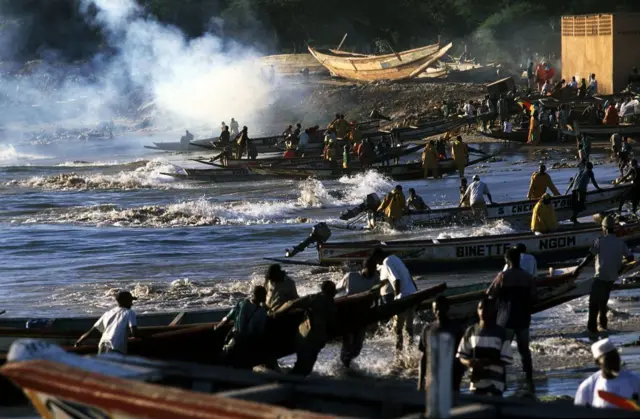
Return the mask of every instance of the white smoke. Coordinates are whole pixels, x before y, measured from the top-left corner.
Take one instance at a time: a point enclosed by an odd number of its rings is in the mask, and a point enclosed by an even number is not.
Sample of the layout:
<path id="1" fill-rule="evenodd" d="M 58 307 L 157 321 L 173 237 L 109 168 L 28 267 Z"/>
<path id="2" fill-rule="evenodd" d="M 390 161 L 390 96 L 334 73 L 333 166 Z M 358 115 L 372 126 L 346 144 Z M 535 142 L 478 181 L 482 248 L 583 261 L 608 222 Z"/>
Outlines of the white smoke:
<path id="1" fill-rule="evenodd" d="M 261 55 L 255 48 L 226 43 L 211 34 L 190 41 L 178 28 L 163 25 L 153 18 L 145 14 L 133 0 L 82 0 L 86 11 L 92 4 L 97 10 L 96 21 L 109 35 L 109 42 L 120 52 L 114 63 L 112 75 L 124 70 L 133 83 L 146 89 L 151 93 L 157 110 L 162 117 L 190 123 L 213 124 L 234 117 L 242 123 L 246 123 L 264 108 L 269 98 L 270 85 L 261 78 L 254 59 Z"/>
<path id="2" fill-rule="evenodd" d="M 162 24 L 138 5 L 135 0 L 81 0 L 80 9 L 88 23 L 97 26 L 106 38 L 106 44 L 90 61 L 60 64 L 64 61 L 54 51 L 44 49 L 38 52 L 43 59 L 28 63 L 0 64 L 0 126 L 21 130 L 25 127 L 35 130 L 52 130 L 56 128 L 88 127 L 121 117 L 127 119 L 149 117 L 159 126 L 180 129 L 202 126 L 216 127 L 233 117 L 242 125 L 257 126 L 262 118 L 262 112 L 270 103 L 272 86 L 262 76 L 255 59 L 262 55 L 256 47 L 245 46 L 207 34 L 197 39 L 189 39 L 176 27 Z M 23 31 L 29 30 L 27 26 L 14 25 L 0 28 L 0 46 L 8 43 Z"/>

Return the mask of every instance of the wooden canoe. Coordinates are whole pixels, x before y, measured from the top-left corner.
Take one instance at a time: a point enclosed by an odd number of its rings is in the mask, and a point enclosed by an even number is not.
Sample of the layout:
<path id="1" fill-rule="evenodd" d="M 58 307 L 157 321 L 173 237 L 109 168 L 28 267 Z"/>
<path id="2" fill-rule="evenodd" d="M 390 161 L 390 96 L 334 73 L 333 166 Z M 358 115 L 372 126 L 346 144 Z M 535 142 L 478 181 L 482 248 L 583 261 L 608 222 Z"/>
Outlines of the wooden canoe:
<path id="1" fill-rule="evenodd" d="M 286 179 L 303 180 L 311 177 L 323 180 L 332 180 L 339 179 L 345 176 L 352 176 L 357 174 L 364 173 L 369 170 L 374 170 L 384 175 L 396 180 L 416 180 L 424 178 L 424 170 L 420 162 L 415 162 L 396 165 L 382 166 L 375 166 L 368 169 L 360 167 L 351 167 L 346 169 L 341 167 L 325 168 L 311 168 L 301 167 L 297 168 L 257 167 L 248 168 L 252 173 Z M 440 173 L 454 173 L 458 170 L 453 159 L 446 159 L 438 162 Z M 477 164 L 490 159 L 494 155 L 487 155 L 471 161 L 466 166 Z"/>
<path id="2" fill-rule="evenodd" d="M 318 74 L 329 73 L 310 53 L 301 53 L 299 54 L 285 54 L 271 55 L 258 58 L 258 62 L 263 70 L 269 70 L 272 65 L 276 74 L 290 76 L 301 75 L 303 70 L 306 68 L 309 70 L 309 74 Z"/>
<path id="3" fill-rule="evenodd" d="M 243 167 L 223 169 L 187 169 L 181 168 L 181 171 L 173 172 L 161 172 L 162 175 L 169 176 L 179 180 L 218 183 L 247 182 L 277 179 L 277 176 L 256 174 Z"/>
<path id="4" fill-rule="evenodd" d="M 129 342 L 128 349 L 129 355 L 138 355 L 163 360 L 197 362 L 205 364 L 215 364 L 220 362 L 220 350 L 231 327 L 226 327 L 215 330 L 212 325 L 185 328 L 174 332 L 160 333 L 145 339 L 134 339 Z M 333 339 L 358 330 L 376 322 L 386 320 L 397 314 L 419 305 L 423 301 L 434 297 L 446 289 L 446 285 L 443 283 L 418 292 L 408 297 L 381 306 L 373 305 L 379 299 L 379 288 L 363 293 L 336 299 L 337 321 L 329 332 L 329 338 Z M 304 313 L 296 311 L 291 311 L 268 318 L 266 329 L 265 338 L 260 351 L 255 351 L 248 360 L 253 366 L 263 364 L 273 357 L 277 359 L 294 353 L 296 331 L 298 326 L 303 319 Z M 96 346 L 88 345 L 81 348 L 68 349 L 76 353 L 89 354 L 98 352 Z"/>
<path id="5" fill-rule="evenodd" d="M 416 77 L 441 58 L 452 47 L 451 43 L 442 48 L 437 44 L 430 45 L 397 53 L 375 56 L 363 56 L 359 54 L 340 53 L 330 50 L 315 49 L 309 46 L 310 53 L 325 67 L 334 75 L 349 79 L 361 81 L 402 80 Z"/>
<path id="6" fill-rule="evenodd" d="M 502 219 L 520 225 L 525 224 L 528 229 L 537 200 L 524 200 L 519 201 L 488 205 L 486 216 L 482 219 L 474 216 L 473 211 L 469 208 L 448 207 L 422 211 L 412 211 L 403 217 L 399 224 L 410 226 L 440 226 L 454 224 L 461 224 L 465 225 L 482 223 L 488 220 Z M 623 185 L 588 192 L 586 209 L 579 214 L 583 217 L 607 211 L 618 206 L 620 197 L 630 189 L 632 185 Z M 554 207 L 557 219 L 561 221 L 568 219 L 572 216 L 571 201 L 571 195 L 553 196 L 550 201 Z M 380 223 L 386 224 L 377 216 L 371 219 L 371 224 L 376 225 Z"/>
<path id="7" fill-rule="evenodd" d="M 536 235 L 531 232 L 484 236 L 420 240 L 403 240 L 382 242 L 375 240 L 355 242 L 345 242 L 325 243 L 318 245 L 317 250 L 320 265 L 339 265 L 345 263 L 361 263 L 374 249 L 379 247 L 402 258 L 412 272 L 437 271 L 455 269 L 477 269 L 481 267 L 497 269 L 503 266 L 503 255 L 508 248 L 522 242 L 537 259 L 541 267 L 551 262 L 566 261 L 567 259 L 583 257 L 596 239 L 602 235 L 601 225 L 594 223 L 586 223 L 578 226 L 569 226 L 557 232 L 540 235 Z M 615 234 L 630 245 L 640 244 L 640 221 L 617 226 Z"/>
<path id="8" fill-rule="evenodd" d="M 636 136 L 640 135 L 640 124 L 624 124 L 612 126 L 608 125 L 580 125 L 576 123 L 572 126 L 570 126 L 566 129 L 562 130 L 564 135 L 575 136 L 582 134 L 592 137 L 607 139 L 612 135 L 618 133 L 624 136 Z"/>

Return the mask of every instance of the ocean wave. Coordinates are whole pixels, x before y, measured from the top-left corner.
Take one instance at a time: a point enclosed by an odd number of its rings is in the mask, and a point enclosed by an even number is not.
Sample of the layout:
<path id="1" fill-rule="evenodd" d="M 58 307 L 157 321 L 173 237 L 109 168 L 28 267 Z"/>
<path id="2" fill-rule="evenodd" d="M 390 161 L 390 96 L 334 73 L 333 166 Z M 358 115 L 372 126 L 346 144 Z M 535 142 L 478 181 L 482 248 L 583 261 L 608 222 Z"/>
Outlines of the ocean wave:
<path id="1" fill-rule="evenodd" d="M 140 158 L 133 160 L 127 160 L 97 161 L 93 162 L 87 161 L 68 161 L 60 163 L 55 165 L 57 167 L 102 167 L 125 166 L 133 166 L 142 167 L 146 166 L 149 162 L 149 160 Z"/>
<path id="2" fill-rule="evenodd" d="M 160 159 L 155 159 L 145 163 L 142 167 L 138 167 L 133 170 L 124 170 L 115 174 L 107 174 L 97 173 L 89 174 L 65 173 L 49 176 L 35 176 L 27 179 L 10 181 L 5 183 L 6 186 L 14 186 L 52 190 L 66 190 L 123 189 L 168 188 L 185 187 L 185 183 L 177 182 L 174 178 L 161 174 L 174 169 L 172 165 Z M 143 164 L 143 163 L 129 163 L 134 165 Z"/>
<path id="3" fill-rule="evenodd" d="M 58 210 L 49 211 L 35 215 L 30 215 L 28 219 L 14 219 L 13 222 L 34 223 L 74 223 L 101 226 L 140 227 L 173 227 L 196 226 L 227 225 L 285 224 L 308 223 L 314 221 L 308 218 L 296 215 L 303 208 L 294 201 L 271 201 L 247 202 L 241 201 L 220 203 L 212 202 L 202 197 L 195 200 L 189 200 L 167 205 L 152 205 L 130 208 L 121 208 L 114 204 L 105 204 L 87 207 L 64 208 L 64 211 Z"/>
<path id="4" fill-rule="evenodd" d="M 338 207 L 348 205 L 355 205 L 361 203 L 368 194 L 375 193 L 384 196 L 394 187 L 392 180 L 373 170 L 352 176 L 346 176 L 337 181 L 343 186 L 338 190 L 328 190 L 323 183 L 316 179 L 311 178 L 302 182 L 300 186 L 300 195 L 298 199 L 298 203 L 303 206 L 320 208 L 331 207 Z"/>
<path id="5" fill-rule="evenodd" d="M 10 145 L 0 145 L 0 166 L 5 166 L 24 165 L 29 163 L 34 160 L 40 160 L 50 158 L 49 156 L 21 152 L 15 149 L 14 145 L 8 144 Z"/>

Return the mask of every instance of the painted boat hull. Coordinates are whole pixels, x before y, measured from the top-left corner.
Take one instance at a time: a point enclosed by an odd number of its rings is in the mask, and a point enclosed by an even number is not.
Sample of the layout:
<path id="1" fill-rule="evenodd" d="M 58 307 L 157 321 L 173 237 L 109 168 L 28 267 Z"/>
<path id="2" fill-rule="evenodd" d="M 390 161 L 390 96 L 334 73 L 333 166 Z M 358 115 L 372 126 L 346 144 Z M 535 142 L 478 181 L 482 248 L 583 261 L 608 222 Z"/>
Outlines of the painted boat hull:
<path id="1" fill-rule="evenodd" d="M 476 224 L 486 221 L 474 217 L 471 208 L 448 208 L 436 209 L 429 211 L 415 211 L 403 217 L 399 224 L 421 226 L 439 226 L 453 224 Z M 486 220 L 492 220 L 503 219 L 512 223 L 529 225 L 537 200 L 527 200 L 498 204 L 488 205 Z M 587 194 L 587 207 L 579 216 L 587 216 L 600 213 L 609 210 L 618 206 L 620 197 L 630 189 L 632 185 L 624 185 L 605 189 L 601 191 L 595 190 Z M 571 195 L 565 195 L 551 198 L 558 220 L 566 220 L 572 216 L 571 201 Z"/>
<path id="2" fill-rule="evenodd" d="M 624 136 L 635 136 L 640 135 L 640 125 L 621 124 L 623 125 L 610 126 L 604 125 L 578 125 L 576 130 L 572 129 L 567 129 L 563 130 L 563 134 L 570 136 L 577 136 L 578 134 L 584 134 L 593 137 L 599 137 L 607 139 L 612 135 L 616 133 L 619 133 Z"/>
<path id="3" fill-rule="evenodd" d="M 416 77 L 441 58 L 453 45 L 449 44 L 441 49 L 438 43 L 415 49 L 392 54 L 377 56 L 364 56 L 357 54 L 340 53 L 330 50 L 322 50 L 309 47 L 309 52 L 325 67 L 334 75 L 352 80 L 363 81 L 394 80 L 401 80 Z"/>
<path id="4" fill-rule="evenodd" d="M 414 240 L 381 242 L 377 241 L 326 243 L 318 246 L 318 257 L 321 265 L 333 265 L 347 263 L 361 263 L 375 247 L 379 247 L 402 258 L 412 272 L 439 271 L 453 269 L 477 269 L 481 267 L 497 269 L 503 266 L 503 254 L 510 247 L 522 242 L 527 247 L 528 251 L 537 258 L 540 266 L 546 265 L 550 262 L 565 261 L 572 258 L 584 257 L 596 238 L 601 236 L 601 226 L 593 224 L 542 235 L 527 233 L 433 240 Z M 630 245 L 640 244 L 640 222 L 619 226 L 615 233 Z"/>

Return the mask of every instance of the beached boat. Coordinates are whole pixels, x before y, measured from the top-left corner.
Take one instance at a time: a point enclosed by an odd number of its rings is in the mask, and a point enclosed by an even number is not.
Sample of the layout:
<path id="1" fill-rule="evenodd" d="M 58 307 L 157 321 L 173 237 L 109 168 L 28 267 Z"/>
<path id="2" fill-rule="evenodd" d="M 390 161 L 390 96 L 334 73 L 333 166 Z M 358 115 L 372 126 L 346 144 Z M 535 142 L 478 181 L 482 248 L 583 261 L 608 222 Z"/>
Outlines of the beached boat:
<path id="1" fill-rule="evenodd" d="M 415 78 L 440 59 L 452 47 L 451 43 L 442 48 L 437 44 L 430 45 L 419 48 L 396 53 L 374 56 L 366 56 L 329 50 L 309 48 L 310 53 L 325 67 L 334 75 L 349 79 L 362 81 L 397 80 Z"/>
<path id="2" fill-rule="evenodd" d="M 585 125 L 574 123 L 573 125 L 569 125 L 567 129 L 562 130 L 563 134 L 570 136 L 576 136 L 582 134 L 592 137 L 607 139 L 612 135 L 618 133 L 624 136 L 632 136 L 634 137 L 640 135 L 640 125 L 636 124 L 605 125 Z"/>
<path id="3" fill-rule="evenodd" d="M 342 168 L 338 167 L 330 168 L 310 168 L 302 167 L 298 168 L 260 167 L 253 167 L 248 169 L 253 173 L 285 179 L 303 180 L 311 177 L 323 180 L 339 179 L 344 176 L 351 176 L 371 170 L 374 170 L 384 175 L 396 180 L 415 180 L 424 178 L 424 170 L 420 162 L 414 162 L 397 165 L 376 166 L 369 169 L 365 169 L 361 167 Z M 452 159 L 438 161 L 439 171 L 441 174 L 448 173 L 456 173 L 457 167 Z M 471 161 L 466 166 L 477 164 L 490 159 L 494 155 L 486 155 L 482 157 Z"/>
<path id="4" fill-rule="evenodd" d="M 337 265 L 345 263 L 361 263 L 377 247 L 402 258 L 412 272 L 439 271 L 453 269 L 478 269 L 482 267 L 495 269 L 502 266 L 504 252 L 510 247 L 520 243 L 524 244 L 530 253 L 536 257 L 540 266 L 573 258 L 583 257 L 596 239 L 602 235 L 601 225 L 593 223 L 587 223 L 576 226 L 564 226 L 557 232 L 539 235 L 530 232 L 483 236 L 454 238 L 439 238 L 423 240 L 403 240 L 382 242 L 377 240 L 350 242 L 320 243 L 317 247 L 319 265 Z M 630 245 L 640 244 L 640 222 L 617 225 L 616 234 Z M 288 259 L 276 259 L 280 263 L 286 263 Z M 304 262 L 310 264 L 314 262 Z"/>
<path id="5" fill-rule="evenodd" d="M 319 74 L 328 73 L 327 69 L 320 64 L 310 53 L 302 53 L 298 54 L 285 54 L 271 55 L 258 58 L 258 62 L 263 71 L 270 71 L 272 65 L 276 74 L 288 76 L 292 76 L 301 75 L 304 69 L 308 69 L 309 74 Z"/>
<path id="6" fill-rule="evenodd" d="M 403 217 L 397 224 L 408 226 L 437 226 L 453 224 L 476 224 L 490 220 L 503 219 L 512 223 L 529 226 L 537 200 L 523 200 L 519 201 L 488 205 L 486 215 L 482 219 L 474 215 L 473 211 L 469 208 L 450 207 L 421 211 L 412 211 Z M 586 209 L 580 213 L 581 217 L 600 213 L 618 207 L 620 197 L 630 189 L 632 185 L 622 185 L 588 192 Z M 558 220 L 568 220 L 573 213 L 571 206 L 571 195 L 553 196 L 550 201 L 554 207 Z M 380 216 L 370 217 L 370 225 L 374 226 L 383 222 Z"/>
<path id="7" fill-rule="evenodd" d="M 469 119 L 464 117 L 456 117 L 446 119 L 438 120 L 416 126 L 412 126 L 396 128 L 386 131 L 380 131 L 379 136 L 387 135 L 391 135 L 395 141 L 401 143 L 413 140 L 419 140 L 453 131 L 465 125 L 470 123 Z M 376 138 L 376 135 L 372 135 L 371 138 Z M 471 122 L 475 124 L 475 119 L 471 121 Z"/>

